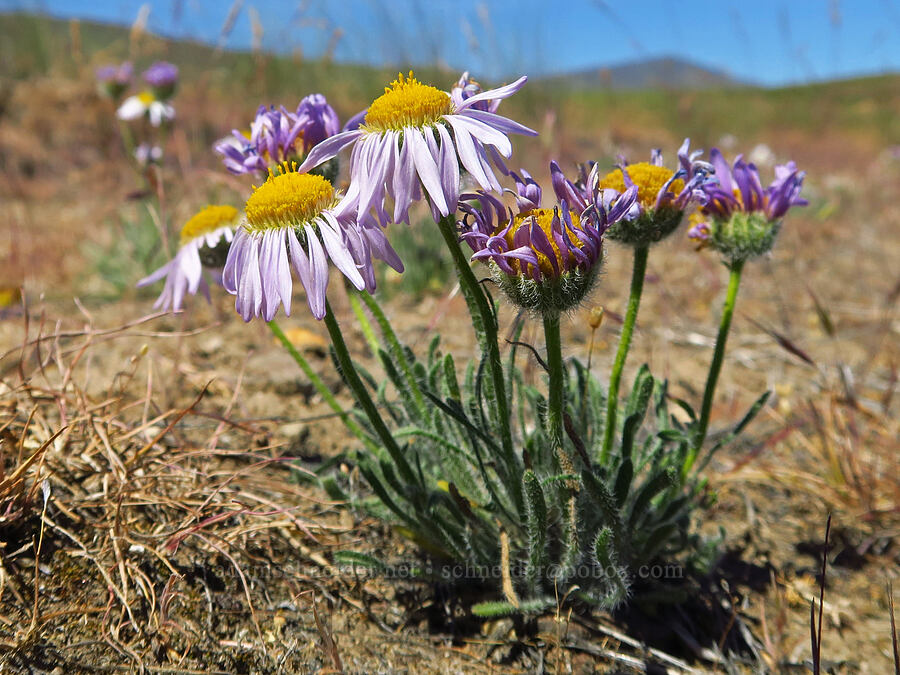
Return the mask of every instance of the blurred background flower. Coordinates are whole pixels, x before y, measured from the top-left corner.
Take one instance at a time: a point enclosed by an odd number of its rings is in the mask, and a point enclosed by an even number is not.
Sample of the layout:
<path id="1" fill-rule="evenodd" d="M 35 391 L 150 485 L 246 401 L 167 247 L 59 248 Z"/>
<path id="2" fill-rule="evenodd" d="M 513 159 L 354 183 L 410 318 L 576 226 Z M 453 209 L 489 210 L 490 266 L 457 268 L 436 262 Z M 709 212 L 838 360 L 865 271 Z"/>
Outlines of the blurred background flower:
<path id="1" fill-rule="evenodd" d="M 145 82 L 151 87 L 154 94 L 159 100 L 165 100 L 171 97 L 175 90 L 177 84 L 179 71 L 176 65 L 162 61 L 157 61 L 144 71 L 142 75 Z"/>
<path id="2" fill-rule="evenodd" d="M 126 61 L 117 66 L 113 65 L 108 65 L 97 68 L 95 74 L 99 89 L 102 94 L 112 99 L 116 100 L 120 99 L 131 83 L 133 76 L 133 68 L 132 63 Z"/>
<path id="3" fill-rule="evenodd" d="M 125 99 L 117 111 L 117 116 L 121 119 L 127 121 L 134 121 L 145 117 L 154 128 L 175 120 L 175 108 L 170 104 L 156 99 L 151 92 L 146 91 L 139 94 L 131 96 Z"/>

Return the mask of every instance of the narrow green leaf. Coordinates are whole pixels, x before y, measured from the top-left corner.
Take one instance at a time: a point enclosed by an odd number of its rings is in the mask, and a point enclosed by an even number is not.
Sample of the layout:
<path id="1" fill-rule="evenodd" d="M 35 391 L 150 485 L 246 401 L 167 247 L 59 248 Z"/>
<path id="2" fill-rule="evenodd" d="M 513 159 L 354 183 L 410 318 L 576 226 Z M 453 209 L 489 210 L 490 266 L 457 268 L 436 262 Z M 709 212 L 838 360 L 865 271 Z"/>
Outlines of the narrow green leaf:
<path id="1" fill-rule="evenodd" d="M 462 399 L 454 362 L 452 355 L 448 353 L 443 360 L 443 367 L 445 384 L 449 398 L 461 401 Z"/>
<path id="2" fill-rule="evenodd" d="M 619 507 L 623 506 L 629 494 L 634 473 L 633 464 L 632 460 L 627 456 L 620 466 L 617 475 L 614 490 L 616 501 Z"/>
<path id="3" fill-rule="evenodd" d="M 633 456 L 633 449 L 635 437 L 641 423 L 642 419 L 640 414 L 635 413 L 626 417 L 623 427 L 622 441 L 620 449 L 621 456 L 630 460 Z"/>
<path id="4" fill-rule="evenodd" d="M 653 391 L 654 381 L 647 364 L 643 364 L 636 375 L 634 383 L 628 400 L 626 404 L 625 413 L 626 417 L 637 414 L 643 419 Z"/>
<path id="5" fill-rule="evenodd" d="M 335 564 L 340 565 L 347 565 L 377 571 L 383 571 L 389 568 L 384 562 L 373 556 L 359 552 L 353 551 L 336 551 L 333 555 Z"/>
<path id="6" fill-rule="evenodd" d="M 391 360 L 395 361 L 405 380 L 409 393 L 413 398 L 416 407 L 419 411 L 417 417 L 427 417 L 428 414 L 419 384 L 412 370 L 410 352 L 402 346 L 385 314 L 373 296 L 363 290 L 359 295 L 375 318 L 387 344 Z"/>
<path id="7" fill-rule="evenodd" d="M 349 497 L 339 486 L 334 476 L 327 476 L 320 482 L 328 495 L 332 500 L 345 502 L 349 501 Z"/>
<path id="8" fill-rule="evenodd" d="M 523 601 L 517 606 L 505 601 L 487 602 L 477 604 L 472 607 L 473 614 L 479 617 L 489 619 L 506 617 L 520 615 L 536 615 L 556 606 L 556 601 L 549 598 L 540 598 L 536 599 Z"/>
<path id="9" fill-rule="evenodd" d="M 663 491 L 675 484 L 677 480 L 678 472 L 673 467 L 660 472 L 644 483 L 644 484 L 638 491 L 629 511 L 628 521 L 629 527 L 633 526 L 637 518 L 644 513 L 653 498 Z"/>
<path id="10" fill-rule="evenodd" d="M 740 435 L 743 431 L 757 415 L 764 406 L 773 392 L 769 390 L 761 395 L 735 427 L 726 435 L 719 439 L 709 451 L 697 470 L 700 471 L 708 464 L 712 457 L 717 451 Z"/>
<path id="11" fill-rule="evenodd" d="M 546 561 L 547 509 L 542 488 L 539 481 L 533 471 L 525 470 L 523 477 L 523 485 L 526 504 L 528 539 L 528 562 L 526 570 L 526 580 L 530 590 L 534 589 L 538 582 L 539 576 L 545 567 Z"/>

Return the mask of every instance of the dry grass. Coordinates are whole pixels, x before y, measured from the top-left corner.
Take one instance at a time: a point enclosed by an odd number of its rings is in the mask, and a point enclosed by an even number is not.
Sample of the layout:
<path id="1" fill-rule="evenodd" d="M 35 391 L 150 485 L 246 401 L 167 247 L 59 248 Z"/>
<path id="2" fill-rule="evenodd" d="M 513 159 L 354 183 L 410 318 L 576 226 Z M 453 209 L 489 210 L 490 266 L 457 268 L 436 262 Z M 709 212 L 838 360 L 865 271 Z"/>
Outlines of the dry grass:
<path id="1" fill-rule="evenodd" d="M 266 443 L 252 442 L 259 429 L 229 419 L 230 406 L 220 415 L 203 412 L 204 388 L 189 407 L 158 410 L 151 376 L 142 383 L 135 381 L 147 347 L 139 350 L 100 397 L 88 395 L 78 384 L 86 354 L 112 340 L 156 334 L 145 329 L 153 315 L 110 330 L 94 329 L 89 319 L 84 330 L 71 332 L 34 325 L 23 345 L 4 354 L 5 375 L 0 394 L 2 441 L 0 599 L 7 633 L 0 644 L 12 662 L 60 658 L 74 664 L 86 650 L 100 649 L 142 668 L 147 663 L 196 663 L 190 654 L 210 639 L 218 610 L 209 586 L 215 581 L 239 592 L 233 601 L 249 613 L 252 635 L 240 628 L 231 639 L 243 659 L 275 663 L 306 647 L 297 638 L 283 642 L 277 608 L 262 605 L 268 582 L 258 582 L 265 566 L 292 551 L 325 567 L 329 564 L 309 547 L 326 550 L 346 528 L 334 517 L 312 518 L 322 496 L 308 494 L 282 465 L 289 461 Z M 294 584 L 293 602 L 309 604 L 318 584 L 298 573 L 273 582 Z M 209 434 L 201 436 L 182 430 L 182 422 L 191 418 L 215 421 Z M 85 637 L 79 644 L 73 630 Z"/>

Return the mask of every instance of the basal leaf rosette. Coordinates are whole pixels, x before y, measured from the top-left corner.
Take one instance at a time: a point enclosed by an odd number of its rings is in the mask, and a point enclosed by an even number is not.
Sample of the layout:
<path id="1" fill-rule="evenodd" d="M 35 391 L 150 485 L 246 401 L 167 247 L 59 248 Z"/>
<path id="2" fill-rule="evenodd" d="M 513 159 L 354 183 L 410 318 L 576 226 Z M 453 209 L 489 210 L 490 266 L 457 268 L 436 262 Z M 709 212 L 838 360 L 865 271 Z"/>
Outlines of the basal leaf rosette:
<path id="1" fill-rule="evenodd" d="M 731 168 L 718 149 L 713 149 L 710 156 L 715 172 L 715 181 L 706 183 L 702 188 L 705 194 L 702 206 L 691 217 L 692 226 L 687 235 L 702 247 L 714 248 L 728 261 L 743 261 L 757 257 L 770 251 L 781 226 L 782 219 L 792 206 L 802 206 L 809 203 L 800 196 L 805 173 L 798 170 L 793 161 L 775 167 L 775 180 L 767 187 L 763 189 L 757 168 L 753 163 L 746 163 L 739 154 Z"/>
<path id="2" fill-rule="evenodd" d="M 494 195 L 484 192 L 464 195 L 459 207 L 465 216 L 460 224 L 462 240 L 466 241 L 474 251 L 473 259 L 487 263 L 497 283 L 514 304 L 545 317 L 558 315 L 577 307 L 594 286 L 603 257 L 603 236 L 610 226 L 625 216 L 634 205 L 637 189 L 627 189 L 604 204 L 601 194 L 574 211 L 565 198 L 549 208 L 542 207 L 542 189 L 527 172 L 522 170 L 522 176 L 511 173 L 516 183 L 516 213 Z"/>

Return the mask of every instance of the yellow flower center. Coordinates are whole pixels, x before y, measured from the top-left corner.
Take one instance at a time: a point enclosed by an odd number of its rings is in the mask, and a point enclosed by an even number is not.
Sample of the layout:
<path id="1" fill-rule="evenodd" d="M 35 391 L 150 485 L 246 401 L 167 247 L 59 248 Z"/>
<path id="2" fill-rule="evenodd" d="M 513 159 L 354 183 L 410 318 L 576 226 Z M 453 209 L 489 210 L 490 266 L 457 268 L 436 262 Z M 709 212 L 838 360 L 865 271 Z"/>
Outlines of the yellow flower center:
<path id="1" fill-rule="evenodd" d="M 645 162 L 627 165 L 627 169 L 629 176 L 634 184 L 638 186 L 638 201 L 646 209 L 654 208 L 659 191 L 672 176 L 674 172 L 665 167 L 655 165 Z M 610 188 L 622 193 L 626 188 L 623 174 L 621 169 L 616 169 L 602 178 L 599 184 L 599 188 Z M 680 193 L 684 186 L 683 180 L 677 178 L 669 187 L 670 191 L 676 194 Z"/>
<path id="2" fill-rule="evenodd" d="M 533 223 L 538 225 L 545 233 L 555 256 L 557 265 L 561 270 L 564 264 L 564 260 L 553 235 L 552 228 L 554 213 L 553 209 L 538 208 L 520 213 L 515 217 L 512 225 L 506 233 L 505 238 L 510 249 L 517 248 L 513 242 L 516 232 L 523 227 L 530 230 Z M 550 258 L 539 250 L 533 249 L 538 258 L 540 270 L 544 275 L 553 276 L 555 272 Z M 572 230 L 567 228 L 569 240 L 577 247 L 582 247 L 582 242 Z M 570 211 L 571 220 L 574 227 L 580 228 L 580 218 L 578 214 Z M 509 265 L 519 272 L 523 272 L 519 260 L 510 260 Z M 561 215 L 560 217 L 562 227 L 567 227 Z"/>
<path id="3" fill-rule="evenodd" d="M 148 91 L 144 91 L 137 95 L 138 100 L 144 105 L 148 106 L 156 100 L 154 95 Z"/>
<path id="4" fill-rule="evenodd" d="M 334 203 L 335 193 L 331 183 L 321 176 L 290 171 L 285 163 L 282 173 L 275 173 L 270 169 L 268 180 L 260 186 L 256 187 L 246 203 L 245 209 L 249 230 L 260 230 L 291 227 L 314 220 L 323 210 Z"/>
<path id="5" fill-rule="evenodd" d="M 385 89 L 385 93 L 372 102 L 365 117 L 365 125 L 378 131 L 399 130 L 405 127 L 421 127 L 435 124 L 442 116 L 451 112 L 451 100 L 448 94 L 434 87 L 420 83 L 411 70 L 407 79 L 402 74 Z"/>
<path id="6" fill-rule="evenodd" d="M 707 214 L 711 213 L 710 208 L 714 208 L 723 211 L 727 211 L 729 205 L 725 203 L 722 199 L 717 197 L 712 200 L 708 205 L 699 207 L 699 212 L 702 214 Z M 743 196 L 738 188 L 733 188 L 733 195 L 738 204 L 737 210 L 742 212 L 746 208 L 743 202 Z M 763 206 L 765 207 L 767 199 L 765 196 L 764 199 Z M 688 221 L 693 224 L 692 220 Z"/>
<path id="7" fill-rule="evenodd" d="M 191 241 L 211 233 L 220 228 L 234 223 L 239 215 L 236 208 L 226 205 L 209 205 L 196 214 L 185 223 L 180 234 L 180 245 L 182 246 Z"/>

